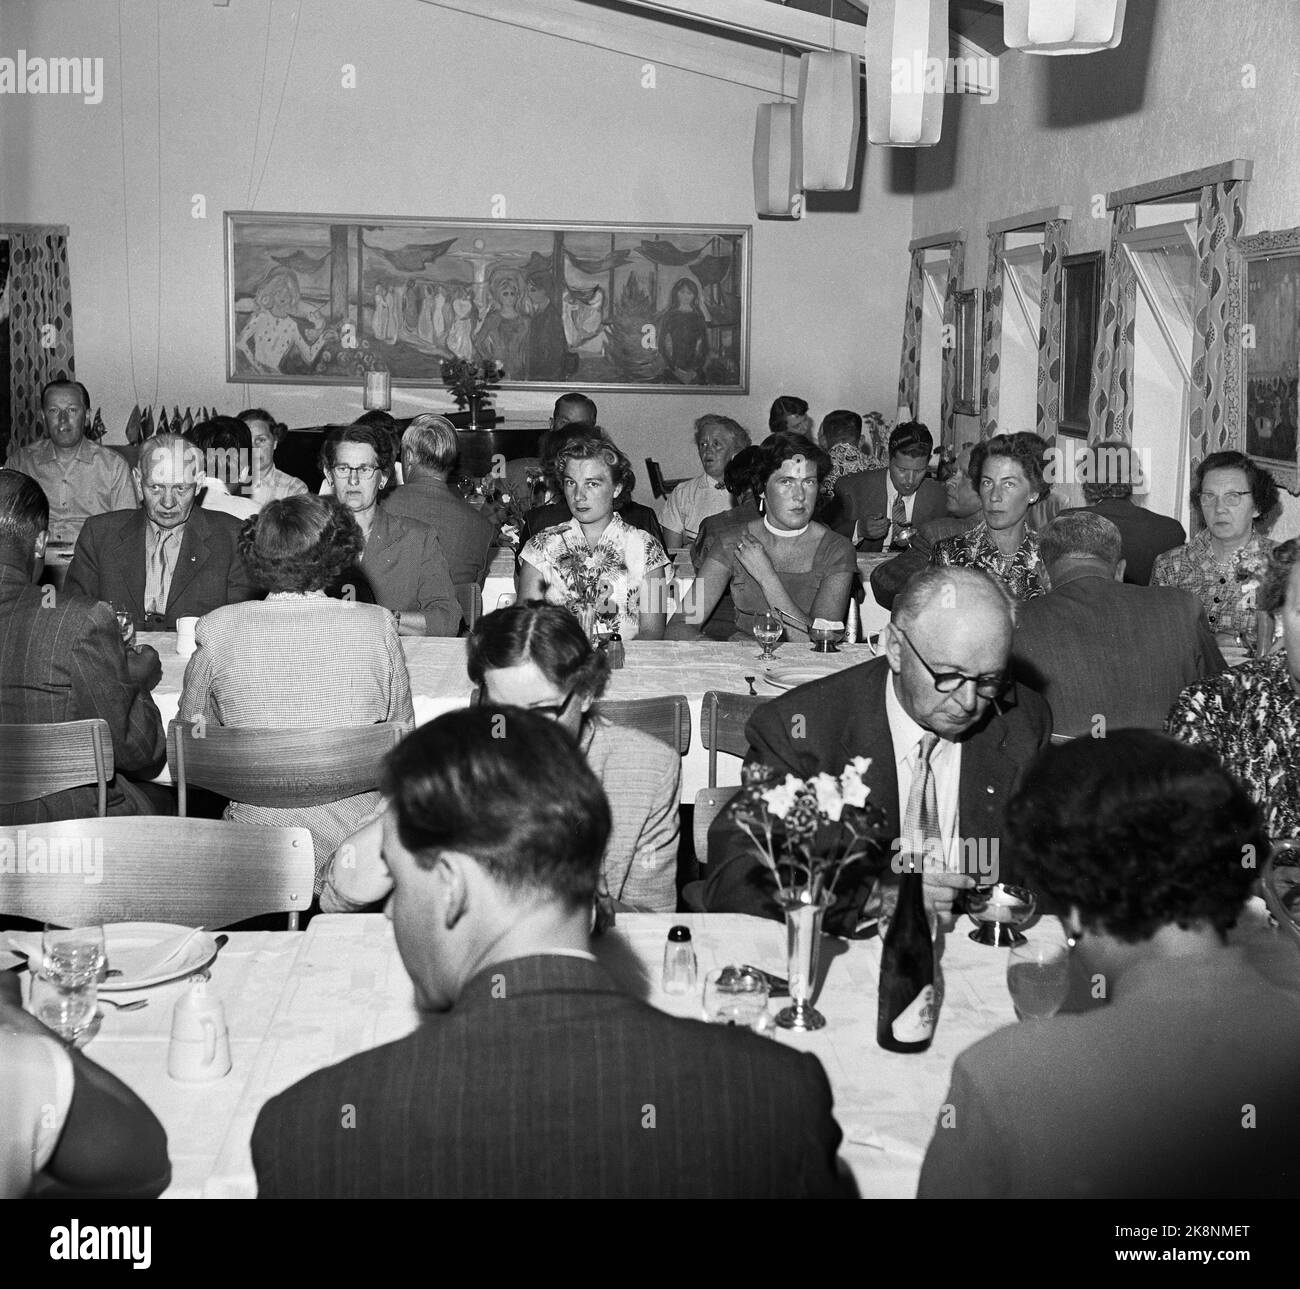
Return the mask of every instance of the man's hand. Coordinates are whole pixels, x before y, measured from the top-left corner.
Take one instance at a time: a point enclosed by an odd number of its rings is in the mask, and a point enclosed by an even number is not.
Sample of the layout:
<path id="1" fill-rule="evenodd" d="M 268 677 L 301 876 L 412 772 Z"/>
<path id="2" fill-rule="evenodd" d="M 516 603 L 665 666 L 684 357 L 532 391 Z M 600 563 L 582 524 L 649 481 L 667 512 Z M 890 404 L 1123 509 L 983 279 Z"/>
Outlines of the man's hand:
<path id="1" fill-rule="evenodd" d="M 132 650 L 128 650 L 126 657 L 128 674 L 133 682 L 146 692 L 152 692 L 162 679 L 162 666 L 158 653 L 151 646 L 141 645 Z"/>
<path id="2" fill-rule="evenodd" d="M 927 911 L 935 914 L 939 927 L 950 930 L 955 923 L 954 905 L 959 891 L 973 888 L 976 884 L 974 877 L 964 873 L 937 871 L 925 871 L 923 878 L 923 896 Z"/>
<path id="3" fill-rule="evenodd" d="M 889 530 L 890 522 L 888 516 L 882 515 L 871 518 L 860 524 L 859 529 L 859 538 L 867 538 L 873 540 L 878 540 L 883 538 Z"/>

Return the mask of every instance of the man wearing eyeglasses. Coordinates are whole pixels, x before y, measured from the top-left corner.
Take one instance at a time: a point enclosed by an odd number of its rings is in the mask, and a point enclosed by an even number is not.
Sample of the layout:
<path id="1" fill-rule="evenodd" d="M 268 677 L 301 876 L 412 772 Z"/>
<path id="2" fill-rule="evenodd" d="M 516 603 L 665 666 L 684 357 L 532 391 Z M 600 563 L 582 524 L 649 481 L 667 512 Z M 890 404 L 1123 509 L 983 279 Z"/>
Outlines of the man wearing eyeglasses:
<path id="1" fill-rule="evenodd" d="M 945 566 L 922 571 L 898 594 L 879 658 L 797 688 L 757 709 L 746 729 L 751 761 L 801 777 L 840 773 L 846 763 L 859 756 L 869 758 L 869 799 L 884 810 L 887 842 L 874 862 L 867 861 L 826 918 L 827 931 L 848 936 L 867 931 L 874 895 L 885 895 L 904 851 L 924 856 L 926 902 L 944 926 L 951 924 L 959 890 L 1008 879 L 999 866 L 1003 807 L 1024 765 L 1050 740 L 1051 714 L 1043 699 L 1006 679 L 1013 634 L 1013 603 L 999 583 L 981 570 Z M 780 918 L 772 880 L 748 840 L 723 814 L 710 830 L 705 908 Z"/>

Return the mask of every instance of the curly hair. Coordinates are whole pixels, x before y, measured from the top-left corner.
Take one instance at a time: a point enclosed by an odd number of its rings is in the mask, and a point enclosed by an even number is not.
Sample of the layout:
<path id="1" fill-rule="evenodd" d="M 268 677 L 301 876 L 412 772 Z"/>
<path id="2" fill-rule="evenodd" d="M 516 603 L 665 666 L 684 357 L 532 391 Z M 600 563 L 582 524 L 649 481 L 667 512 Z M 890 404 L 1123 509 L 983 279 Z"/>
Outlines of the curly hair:
<path id="1" fill-rule="evenodd" d="M 610 440 L 601 433 L 575 434 L 562 443 L 556 452 L 553 467 L 554 477 L 562 484 L 567 461 L 588 460 L 601 460 L 608 466 L 615 486 L 615 499 L 630 497 L 635 485 L 635 475 L 630 459 Z"/>
<path id="2" fill-rule="evenodd" d="M 1044 459 L 1045 443 L 1038 435 L 1030 432 L 1018 432 L 1010 434 L 998 435 L 975 444 L 971 451 L 967 474 L 973 486 L 978 490 L 984 467 L 989 458 L 1009 459 L 1019 465 L 1031 487 L 1037 494 L 1037 500 L 1041 502 L 1051 490 L 1044 471 Z"/>
<path id="3" fill-rule="evenodd" d="M 1247 477 L 1253 504 L 1260 514 L 1255 522 L 1258 529 L 1265 530 L 1270 526 L 1280 509 L 1280 496 L 1276 482 L 1270 472 L 1257 464 L 1247 455 L 1234 451 L 1221 451 L 1209 455 L 1201 461 L 1194 475 L 1193 495 L 1198 501 L 1206 474 L 1215 469 L 1240 469 Z"/>
<path id="4" fill-rule="evenodd" d="M 1076 907 L 1084 927 L 1132 944 L 1150 939 L 1162 926 L 1208 922 L 1222 935 L 1234 924 L 1269 849 L 1259 810 L 1243 786 L 1225 771 L 1214 753 L 1149 730 L 1111 730 L 1103 740 L 1083 738 L 1044 750 L 1032 763 L 1007 808 L 1005 838 L 1009 859 L 1032 888 L 1064 909 Z"/>
<path id="5" fill-rule="evenodd" d="M 467 671 L 474 684 L 482 688 L 487 672 L 533 662 L 555 688 L 587 698 L 598 699 L 608 683 L 610 667 L 606 652 L 594 649 L 576 616 L 566 607 L 541 603 L 518 603 L 480 617 L 467 637 Z"/>
<path id="6" fill-rule="evenodd" d="M 327 428 L 319 453 L 319 465 L 324 473 L 332 470 L 337 447 L 343 443 L 356 443 L 370 446 L 374 451 L 380 472 L 390 478 L 395 457 L 395 446 L 393 438 L 385 429 L 375 426 L 356 423 L 346 426 L 331 426 Z"/>
<path id="7" fill-rule="evenodd" d="M 1081 485 L 1085 497 L 1090 505 L 1106 500 L 1128 500 L 1132 495 L 1137 474 L 1130 445 L 1122 440 L 1103 440 L 1089 446 L 1080 453 L 1076 466 L 1082 476 Z"/>
<path id="8" fill-rule="evenodd" d="M 730 494 L 738 498 L 749 497 L 756 500 L 763 490 L 765 482 L 757 477 L 757 472 L 764 459 L 761 447 L 751 445 L 740 450 L 728 463 L 724 469 L 724 484 Z"/>
<path id="9" fill-rule="evenodd" d="M 751 441 L 748 431 L 735 420 L 723 415 L 712 413 L 707 413 L 695 420 L 693 429 L 694 439 L 697 445 L 704 434 L 711 426 L 718 426 L 730 436 L 733 442 L 733 451 L 738 451 L 750 445 Z"/>
<path id="10" fill-rule="evenodd" d="M 256 515 L 244 521 L 240 532 L 239 551 L 253 584 L 269 592 L 312 592 L 334 585 L 361 556 L 365 541 L 351 512 L 333 497 L 325 495 L 300 495 L 270 502 Z"/>
<path id="11" fill-rule="evenodd" d="M 1275 613 L 1284 606 L 1291 572 L 1300 561 L 1300 538 L 1294 538 L 1276 545 L 1270 552 L 1267 568 L 1261 583 L 1258 599 L 1258 607 L 1265 612 Z"/>
<path id="12" fill-rule="evenodd" d="M 778 470 L 785 461 L 802 456 L 814 462 L 819 483 L 824 479 L 832 467 L 831 459 L 827 453 L 805 435 L 784 431 L 769 435 L 759 446 L 760 457 L 755 460 L 752 482 L 756 498 L 762 494 L 770 477 Z"/>

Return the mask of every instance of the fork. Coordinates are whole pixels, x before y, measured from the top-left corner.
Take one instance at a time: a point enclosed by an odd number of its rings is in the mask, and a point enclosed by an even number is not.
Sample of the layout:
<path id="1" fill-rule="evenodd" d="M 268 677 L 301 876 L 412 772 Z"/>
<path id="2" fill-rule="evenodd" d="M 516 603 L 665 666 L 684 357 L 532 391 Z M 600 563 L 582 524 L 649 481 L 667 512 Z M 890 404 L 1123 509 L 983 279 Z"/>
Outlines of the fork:
<path id="1" fill-rule="evenodd" d="M 756 676 L 748 675 L 743 677 L 749 687 L 749 696 L 758 696 L 754 684 Z"/>
<path id="2" fill-rule="evenodd" d="M 102 996 L 97 999 L 98 1003 L 107 1005 L 120 1011 L 136 1011 L 149 1006 L 149 999 L 138 999 L 127 1002 L 118 1002 Z"/>

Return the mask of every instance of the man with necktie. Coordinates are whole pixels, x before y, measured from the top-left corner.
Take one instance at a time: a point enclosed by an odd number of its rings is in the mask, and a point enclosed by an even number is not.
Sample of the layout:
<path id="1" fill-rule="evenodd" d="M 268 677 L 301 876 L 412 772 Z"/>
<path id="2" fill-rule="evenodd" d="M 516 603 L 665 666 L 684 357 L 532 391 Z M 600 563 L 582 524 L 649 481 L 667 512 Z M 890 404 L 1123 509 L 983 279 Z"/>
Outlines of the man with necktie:
<path id="1" fill-rule="evenodd" d="M 928 428 L 919 422 L 906 422 L 895 427 L 889 438 L 889 467 L 845 475 L 836 482 L 832 528 L 855 541 L 863 553 L 906 548 L 908 531 L 945 514 L 947 501 L 944 485 L 926 476 L 934 442 Z"/>
<path id="2" fill-rule="evenodd" d="M 1007 673 L 1013 634 L 1012 604 L 1002 586 L 981 570 L 946 567 L 925 569 L 898 595 L 876 659 L 797 688 L 761 706 L 748 723 L 749 760 L 804 778 L 825 772 L 837 775 L 856 756 L 868 757 L 870 800 L 884 810 L 886 845 L 874 860 L 865 861 L 825 920 L 830 933 L 854 934 L 903 870 L 902 852 L 920 850 L 926 859 L 926 903 L 949 926 L 958 889 L 1005 878 L 1001 844 L 1003 806 L 1025 764 L 1050 740 L 1051 714 L 1040 696 L 1016 686 Z M 705 905 L 709 911 L 731 911 L 780 918 L 772 880 L 747 836 L 723 814 L 710 829 Z"/>
<path id="3" fill-rule="evenodd" d="M 144 441 L 133 477 L 142 497 L 142 510 L 119 510 L 91 517 L 80 532 L 65 587 L 131 612 L 137 631 L 175 631 L 178 617 L 200 616 L 220 606 L 250 599 L 253 591 L 237 548 L 241 523 L 231 515 L 195 507 L 195 498 L 205 479 L 203 453 L 194 443 L 168 433 Z"/>

